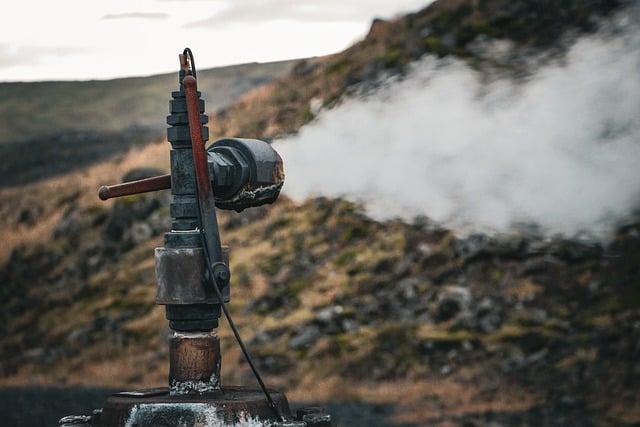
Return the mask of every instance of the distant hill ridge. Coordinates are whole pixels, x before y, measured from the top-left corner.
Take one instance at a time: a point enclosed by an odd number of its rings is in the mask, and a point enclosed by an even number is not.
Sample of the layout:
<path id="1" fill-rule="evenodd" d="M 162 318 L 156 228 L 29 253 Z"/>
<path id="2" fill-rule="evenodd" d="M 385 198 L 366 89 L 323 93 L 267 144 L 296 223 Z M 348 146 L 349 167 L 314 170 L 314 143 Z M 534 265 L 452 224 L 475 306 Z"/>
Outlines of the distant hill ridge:
<path id="1" fill-rule="evenodd" d="M 318 109 L 314 105 L 331 108 L 353 89 L 359 86 L 371 87 L 381 77 L 406 73 L 410 64 L 428 55 L 455 57 L 476 68 L 493 65 L 491 59 L 478 54 L 473 43 L 480 39 L 507 41 L 523 52 L 560 52 L 578 35 L 597 31 L 602 18 L 633 2 L 628 0 L 439 0 L 420 10 L 389 21 L 376 19 L 368 34 L 360 41 L 341 52 L 331 55 L 300 61 L 287 76 L 247 95 L 239 102 L 223 110 L 213 118 L 210 127 L 216 135 L 249 135 L 270 139 L 293 133 L 314 118 Z M 519 62 L 513 58 L 504 71 L 517 74 L 527 72 L 530 64 L 525 60 Z"/>
<path id="2" fill-rule="evenodd" d="M 177 72 L 160 75 L 109 80 L 0 83 L 0 158 L 4 159 L 0 167 L 0 187 L 18 185 L 77 169 L 121 154 L 133 146 L 144 144 L 164 136 L 165 122 L 170 94 L 177 87 Z M 254 63 L 199 70 L 199 86 L 207 103 L 206 110 L 209 114 L 235 103 L 241 95 L 254 88 L 286 74 L 296 61 L 282 61 L 266 63 Z"/>
<path id="3" fill-rule="evenodd" d="M 23 141 L 37 137 L 44 137 L 70 131 L 115 131 L 135 126 L 162 130 L 167 113 L 169 94 L 176 86 L 176 72 L 159 75 L 108 80 L 25 82 L 0 83 L 0 143 Z M 201 78 L 199 83 L 207 103 L 208 111 L 212 112 L 233 103 L 239 96 L 248 90 L 287 73 L 295 61 L 280 61 L 267 63 L 252 63 L 199 70 Z"/>

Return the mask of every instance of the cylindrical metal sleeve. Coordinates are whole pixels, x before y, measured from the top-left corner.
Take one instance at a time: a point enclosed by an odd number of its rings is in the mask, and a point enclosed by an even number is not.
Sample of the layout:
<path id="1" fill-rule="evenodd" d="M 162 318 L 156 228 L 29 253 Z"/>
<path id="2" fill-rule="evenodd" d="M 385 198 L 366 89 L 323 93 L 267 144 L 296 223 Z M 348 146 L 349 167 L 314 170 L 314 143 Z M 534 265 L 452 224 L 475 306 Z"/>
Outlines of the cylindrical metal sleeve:
<path id="1" fill-rule="evenodd" d="M 172 388 L 180 388 L 180 384 L 186 384 L 192 389 L 188 391 L 197 391 L 197 384 L 202 384 L 205 391 L 211 391 L 211 388 L 219 388 L 220 368 L 221 363 L 220 342 L 215 331 L 210 333 L 173 333 L 169 341 L 169 355 L 170 359 L 169 382 Z"/>

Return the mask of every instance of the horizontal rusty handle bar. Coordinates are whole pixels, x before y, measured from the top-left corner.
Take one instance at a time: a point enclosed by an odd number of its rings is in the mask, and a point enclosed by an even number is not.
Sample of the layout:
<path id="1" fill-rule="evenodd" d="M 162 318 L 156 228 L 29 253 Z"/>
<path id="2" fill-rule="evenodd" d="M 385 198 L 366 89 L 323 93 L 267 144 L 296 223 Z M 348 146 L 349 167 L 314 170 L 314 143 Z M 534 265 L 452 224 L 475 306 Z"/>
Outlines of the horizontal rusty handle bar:
<path id="1" fill-rule="evenodd" d="M 171 189 L 171 175 L 168 174 L 135 181 L 134 181 L 108 186 L 102 186 L 99 190 L 99 198 L 102 200 L 107 200 L 111 198 L 149 192 L 167 189 Z"/>

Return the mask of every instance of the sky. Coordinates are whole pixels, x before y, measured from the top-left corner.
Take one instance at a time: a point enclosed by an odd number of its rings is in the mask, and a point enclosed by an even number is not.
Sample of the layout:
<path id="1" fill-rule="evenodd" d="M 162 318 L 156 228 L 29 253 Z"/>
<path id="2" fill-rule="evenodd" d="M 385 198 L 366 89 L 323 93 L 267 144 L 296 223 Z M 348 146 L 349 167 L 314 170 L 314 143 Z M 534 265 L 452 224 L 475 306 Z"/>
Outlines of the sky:
<path id="1" fill-rule="evenodd" d="M 388 18 L 425 7 L 433 0 L 114 0 L 107 1 L 87 0 L 19 0 L 3 7 L 3 22 L 0 28 L 0 81 L 71 80 L 103 79 L 164 73 L 176 71 L 178 54 L 187 45 L 193 50 L 198 69 L 249 62 L 262 62 L 322 55 L 340 51 L 365 35 L 373 17 Z"/>

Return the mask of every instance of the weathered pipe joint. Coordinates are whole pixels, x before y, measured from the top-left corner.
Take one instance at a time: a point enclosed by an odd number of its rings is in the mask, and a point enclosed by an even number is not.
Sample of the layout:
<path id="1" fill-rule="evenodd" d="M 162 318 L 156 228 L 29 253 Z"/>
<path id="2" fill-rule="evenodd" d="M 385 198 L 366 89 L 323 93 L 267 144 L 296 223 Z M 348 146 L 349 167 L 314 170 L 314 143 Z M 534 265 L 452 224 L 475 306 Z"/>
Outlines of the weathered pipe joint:
<path id="1" fill-rule="evenodd" d="M 155 249 L 157 287 L 156 304 L 166 306 L 166 317 L 172 330 L 183 332 L 206 332 L 218 327 L 218 320 L 221 315 L 220 301 L 213 287 L 218 285 L 226 304 L 230 299 L 230 271 L 228 267 L 229 251 L 228 246 L 223 246 L 222 251 L 224 262 L 214 265 L 213 272 L 218 276 L 215 281 L 210 280 L 202 247 L 184 247 L 180 248 L 162 247 Z M 199 243 L 196 238 L 193 244 Z M 171 236 L 176 233 L 166 233 Z"/>
<path id="2" fill-rule="evenodd" d="M 215 142 L 208 150 L 208 160 L 210 176 L 214 177 L 213 187 L 215 196 L 216 207 L 223 209 L 234 210 L 239 212 L 247 208 L 272 203 L 277 199 L 284 182 L 284 171 L 282 159 L 276 151 L 266 142 L 253 139 L 227 138 Z"/>
<path id="3" fill-rule="evenodd" d="M 155 270 L 157 282 L 156 304 L 161 305 L 220 304 L 220 300 L 212 287 L 214 282 L 210 280 L 203 249 L 202 247 L 190 247 L 172 248 L 167 246 L 156 248 L 155 253 L 156 266 Z M 222 250 L 224 261 L 221 265 L 214 265 L 214 273 L 222 277 L 222 281 L 217 278 L 216 283 L 221 291 L 225 304 L 230 299 L 228 258 L 229 248 L 223 245 Z"/>
<path id="4" fill-rule="evenodd" d="M 220 341 L 215 331 L 213 332 L 173 332 L 169 340 L 169 378 L 170 394 L 175 395 L 211 393 L 220 390 L 220 368 L 221 364 Z"/>

